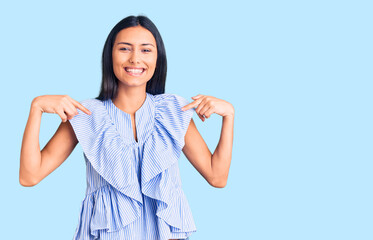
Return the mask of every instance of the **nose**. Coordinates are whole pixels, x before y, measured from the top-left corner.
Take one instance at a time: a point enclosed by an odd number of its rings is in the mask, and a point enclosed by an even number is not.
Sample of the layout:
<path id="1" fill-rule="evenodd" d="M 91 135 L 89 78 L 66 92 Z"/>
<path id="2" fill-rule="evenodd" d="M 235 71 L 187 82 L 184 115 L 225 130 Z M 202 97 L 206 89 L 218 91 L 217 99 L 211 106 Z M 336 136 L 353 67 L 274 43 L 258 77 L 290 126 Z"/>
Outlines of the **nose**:
<path id="1" fill-rule="evenodd" d="M 130 63 L 136 63 L 134 64 L 140 63 L 140 58 L 138 53 L 136 52 L 138 51 L 133 51 L 129 59 Z"/>

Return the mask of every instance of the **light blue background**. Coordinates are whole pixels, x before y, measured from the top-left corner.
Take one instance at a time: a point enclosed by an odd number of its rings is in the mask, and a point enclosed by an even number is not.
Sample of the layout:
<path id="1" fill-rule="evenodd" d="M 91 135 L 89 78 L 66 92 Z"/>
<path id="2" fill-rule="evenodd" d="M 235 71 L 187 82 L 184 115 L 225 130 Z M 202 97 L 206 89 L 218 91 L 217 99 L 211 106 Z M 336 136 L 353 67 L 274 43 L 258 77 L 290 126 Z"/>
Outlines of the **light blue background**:
<path id="1" fill-rule="evenodd" d="M 71 239 L 78 223 L 79 208 L 85 193 L 85 167 L 80 144 L 64 163 L 37 185 L 31 188 L 23 187 L 18 182 L 20 148 L 32 98 L 46 94 L 67 94 L 78 101 L 98 96 L 101 78 L 100 62 L 104 42 L 111 28 L 120 20 L 129 15 L 145 14 L 156 24 L 164 40 L 169 64 L 166 92 L 179 94 L 191 101 L 191 97 L 199 93 L 214 96 L 231 102 L 235 108 L 234 142 L 232 162 L 227 186 L 222 189 L 212 188 L 182 155 L 180 165 L 184 190 L 190 203 L 198 231 L 190 238 L 194 240 L 219 239 L 284 239 L 288 240 L 311 239 L 373 239 L 372 150 L 372 79 L 372 41 L 372 4 L 368 1 L 198 1 L 109 1 L 105 3 L 90 1 L 9 1 L 0 3 L 1 90 L 2 94 L 1 133 L 2 192 L 0 197 L 2 239 Z M 194 120 L 212 153 L 218 143 L 221 127 L 221 117 L 215 114 L 203 124 L 195 113 Z M 44 147 L 62 121 L 57 114 L 43 114 L 40 132 L 40 146 Z"/>

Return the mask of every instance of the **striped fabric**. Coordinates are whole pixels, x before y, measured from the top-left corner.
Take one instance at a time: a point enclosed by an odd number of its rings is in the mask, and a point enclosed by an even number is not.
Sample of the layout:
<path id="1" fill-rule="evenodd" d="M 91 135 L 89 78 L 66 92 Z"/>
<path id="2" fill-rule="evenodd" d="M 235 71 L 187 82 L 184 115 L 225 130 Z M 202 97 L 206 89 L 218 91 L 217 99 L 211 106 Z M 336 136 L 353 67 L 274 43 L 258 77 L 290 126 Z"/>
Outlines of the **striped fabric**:
<path id="1" fill-rule="evenodd" d="M 86 195 L 82 203 L 77 228 L 73 240 L 93 239 L 110 240 L 122 239 L 135 240 L 152 240 L 187 239 L 196 229 L 191 210 L 186 197 L 183 193 L 179 170 L 178 161 L 184 145 L 184 137 L 195 109 L 194 108 L 182 112 L 181 108 L 189 103 L 186 99 L 175 94 L 165 94 L 153 95 L 146 92 L 146 100 L 135 115 L 137 142 L 134 137 L 131 119 L 131 115 L 117 108 L 110 99 L 103 101 L 92 99 L 84 100 L 80 103 L 91 111 L 91 116 L 78 109 L 79 114 L 69 120 L 81 145 L 86 165 L 87 184 Z"/>

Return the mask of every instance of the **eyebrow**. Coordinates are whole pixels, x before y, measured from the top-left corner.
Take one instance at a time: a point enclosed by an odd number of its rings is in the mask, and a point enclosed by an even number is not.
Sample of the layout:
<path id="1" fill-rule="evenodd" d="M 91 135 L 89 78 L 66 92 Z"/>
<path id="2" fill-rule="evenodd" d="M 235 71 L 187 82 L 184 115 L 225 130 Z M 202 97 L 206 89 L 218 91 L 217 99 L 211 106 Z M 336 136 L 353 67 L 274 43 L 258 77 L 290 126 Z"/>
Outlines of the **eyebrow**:
<path id="1" fill-rule="evenodd" d="M 133 44 L 126 42 L 121 42 L 117 43 L 117 45 L 120 44 L 124 44 L 132 46 Z M 155 47 L 153 44 L 149 43 L 144 43 L 142 44 L 141 45 L 141 46 L 145 46 L 150 45 L 154 47 Z"/>

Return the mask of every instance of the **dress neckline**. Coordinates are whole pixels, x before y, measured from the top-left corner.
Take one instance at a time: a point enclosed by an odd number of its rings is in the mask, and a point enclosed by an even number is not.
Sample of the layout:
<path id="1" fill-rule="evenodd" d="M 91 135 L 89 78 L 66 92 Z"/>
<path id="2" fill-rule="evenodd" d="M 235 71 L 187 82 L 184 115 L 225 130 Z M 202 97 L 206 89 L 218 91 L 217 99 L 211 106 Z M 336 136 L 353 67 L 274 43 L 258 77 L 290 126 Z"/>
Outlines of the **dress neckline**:
<path id="1" fill-rule="evenodd" d="M 144 103 L 140 107 L 135 113 L 135 118 L 136 132 L 137 142 L 134 136 L 134 127 L 132 123 L 131 114 L 123 111 L 116 106 L 110 97 L 107 101 L 109 106 L 108 111 L 113 123 L 126 143 L 131 145 L 136 146 L 143 144 L 145 140 L 149 135 L 154 125 L 155 108 L 155 104 L 151 94 L 146 92 L 146 97 Z"/>
<path id="2" fill-rule="evenodd" d="M 149 101 L 149 93 L 146 92 L 146 95 L 145 100 L 138 110 L 135 112 L 135 116 L 139 114 L 139 112 L 143 111 L 143 110 Z M 116 111 L 120 112 L 125 115 L 127 115 L 127 117 L 131 117 L 131 114 L 128 113 L 122 110 L 116 106 L 113 102 L 111 98 L 109 98 L 109 101 L 116 110 Z M 136 118 L 135 120 L 137 120 Z"/>

